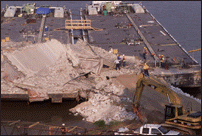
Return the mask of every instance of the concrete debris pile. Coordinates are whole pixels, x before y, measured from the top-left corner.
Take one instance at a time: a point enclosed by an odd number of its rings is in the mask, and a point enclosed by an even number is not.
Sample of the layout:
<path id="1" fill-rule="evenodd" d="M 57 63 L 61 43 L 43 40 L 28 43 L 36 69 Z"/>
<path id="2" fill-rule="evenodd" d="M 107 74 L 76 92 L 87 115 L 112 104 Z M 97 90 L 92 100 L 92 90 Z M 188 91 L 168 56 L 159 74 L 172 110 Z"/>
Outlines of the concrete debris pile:
<path id="1" fill-rule="evenodd" d="M 78 91 L 78 89 L 87 89 L 91 88 L 91 85 L 86 85 L 86 83 L 78 82 L 73 84 L 69 84 L 63 85 L 68 81 L 84 73 L 90 72 L 93 70 L 89 69 L 88 70 L 79 67 L 75 68 L 74 66 L 80 66 L 79 56 L 76 55 L 82 50 L 71 49 L 70 45 L 67 45 L 68 49 L 64 48 L 66 47 L 56 40 L 52 39 L 50 42 L 42 43 L 44 44 L 26 46 L 12 52 L 5 52 L 4 55 L 11 61 L 12 65 L 15 65 L 19 71 L 23 72 L 27 76 L 23 77 L 14 79 L 13 82 L 15 85 L 19 85 L 29 89 L 33 90 L 38 93 L 42 96 L 48 98 L 48 93 L 60 93 L 67 92 Z M 88 51 L 83 48 L 79 48 L 83 50 L 83 58 L 92 57 Z M 1 89 L 4 90 L 10 90 L 6 86 Z M 101 64 L 97 67 L 101 69 Z M 74 46 L 83 46 L 78 44 Z M 74 85 L 78 83 L 80 85 Z M 74 62 L 73 64 L 72 66 L 72 62 Z M 10 73 L 5 73 L 8 74 Z"/>
<path id="2" fill-rule="evenodd" d="M 99 74 L 103 65 L 103 60 L 98 56 L 88 47 L 86 42 L 84 42 L 80 39 L 79 39 L 76 44 L 68 44 L 67 47 L 67 56 L 68 58 L 71 62 L 73 67 L 77 67 L 81 68 L 83 72 L 87 73 L 90 72 L 90 71 L 96 73 L 94 74 Z"/>
<path id="3" fill-rule="evenodd" d="M 89 96 L 89 100 L 78 105 L 70 110 L 72 112 L 76 114 L 78 113 L 82 115 L 86 121 L 93 122 L 100 120 L 104 120 L 107 124 L 111 121 L 121 121 L 137 119 L 137 116 L 132 112 L 127 112 L 123 105 L 121 106 L 122 101 L 126 101 L 123 99 L 121 99 L 124 93 L 124 86 L 122 85 L 117 86 L 109 81 L 103 81 L 96 85 L 96 88 L 94 93 L 91 92 Z M 133 101 L 129 99 L 130 103 L 131 102 Z"/>
<path id="4" fill-rule="evenodd" d="M 37 95 L 44 98 L 44 100 L 50 98 L 50 94 L 76 94 L 80 96 L 88 99 L 88 101 L 82 103 L 70 111 L 79 113 L 84 116 L 86 120 L 90 122 L 94 122 L 100 120 L 105 120 L 106 124 L 113 120 L 123 121 L 123 120 L 136 118 L 135 114 L 131 112 L 127 112 L 123 105 L 120 107 L 120 103 L 125 100 L 132 102 L 130 99 L 123 99 L 124 88 L 122 85 L 118 85 L 114 84 L 112 78 L 120 75 L 134 72 L 134 71 L 123 67 L 120 71 L 110 70 L 102 72 L 101 71 L 103 64 L 102 58 L 106 59 L 112 63 L 117 56 L 104 50 L 98 47 L 92 47 L 85 42 L 80 40 L 74 45 L 70 44 L 64 45 L 54 39 L 50 41 L 45 43 L 34 45 L 29 45 L 25 47 L 20 48 L 12 52 L 4 52 L 3 54 L 7 57 L 11 64 L 15 66 L 17 70 L 25 74 L 25 76 L 18 78 L 13 79 L 13 81 L 9 82 L 6 80 L 2 80 L 2 86 L 1 90 L 6 90 L 5 93 L 9 93 L 9 89 L 11 91 L 15 90 L 14 94 L 15 93 L 27 94 L 26 89 L 34 91 Z M 2 79 L 6 78 L 2 75 Z M 108 79 L 105 78 L 108 76 Z"/>
<path id="5" fill-rule="evenodd" d="M 32 99 L 31 101 L 42 101 L 51 98 L 53 101 L 53 94 L 57 96 L 59 95 L 59 98 L 54 98 L 56 102 L 61 102 L 62 98 L 85 98 L 86 101 L 69 110 L 76 115 L 81 114 L 86 121 L 93 122 L 100 120 L 104 120 L 106 124 L 112 121 L 120 121 L 137 119 L 137 115 L 132 112 L 132 100 L 135 86 L 136 88 L 137 77 L 141 70 L 140 66 L 141 62 L 136 58 L 127 56 L 127 66 L 116 71 L 114 68 L 102 68 L 105 60 L 113 64 L 117 56 L 98 47 L 89 46 L 85 41 L 79 40 L 75 45 L 69 44 L 65 45 L 54 39 L 50 41 L 42 44 L 29 45 L 10 52 L 1 52 L 1 57 L 5 58 L 1 62 L 1 88 L 1 95 L 4 94 L 8 96 L 8 94 L 21 94 L 25 95 L 33 94 Z M 148 87 L 145 86 L 140 103 L 143 107 L 147 117 L 156 121 L 162 122 L 164 117 L 164 105 L 168 103 L 167 98 Z M 200 109 L 200 104 L 189 97 L 179 94 L 181 91 L 177 91 L 182 100 L 183 105 L 187 108 L 187 102 L 193 103 L 193 109 Z M 38 97 L 38 99 L 33 99 L 33 97 Z M 152 110 L 152 116 L 150 114 Z"/>
<path id="6" fill-rule="evenodd" d="M 22 72 L 28 76 L 28 77 L 33 76 L 41 70 L 48 66 L 49 66 L 56 62 L 57 60 L 60 56 L 65 54 L 66 50 L 66 48 L 61 43 L 54 39 L 50 41 L 45 43 L 39 44 L 31 44 L 21 48 L 19 48 L 14 51 L 10 53 L 5 52 L 4 55 L 11 61 L 12 65 L 15 65 L 18 69 L 18 70 Z"/>
<path id="7" fill-rule="evenodd" d="M 11 52 L 4 51 L 6 52 L 1 53 L 10 61 L 6 64 L 11 64 L 7 66 L 10 70 L 12 65 L 16 67 L 15 71 L 20 71 L 26 76 L 22 77 L 17 77 L 12 79 L 12 81 L 15 85 L 11 87 L 12 89 L 20 86 L 32 90 L 36 92 L 41 96 L 48 98 L 48 93 L 65 93 L 78 92 L 78 90 L 87 90 L 91 89 L 96 86 L 97 81 L 93 79 L 101 78 L 102 80 L 106 78 L 106 75 L 115 76 L 132 71 L 122 69 L 122 72 L 117 72 L 113 70 L 108 72 L 101 76 L 97 76 L 100 74 L 103 64 L 101 59 L 100 54 L 106 55 L 106 59 L 111 60 L 113 64 L 113 62 L 116 57 L 116 55 L 110 53 L 104 50 L 97 47 L 94 48 L 89 45 L 87 47 L 87 43 L 80 40 L 74 45 L 70 44 L 64 45 L 58 41 L 54 39 L 45 43 L 37 44 L 31 44 L 17 49 Z M 81 81 L 77 81 L 77 77 L 87 74 L 92 74 L 90 79 L 85 78 Z M 2 76 L 3 80 L 6 76 L 10 77 L 13 75 L 13 71 L 8 71 L 3 73 Z M 5 80 L 2 84 L 2 90 L 9 90 Z M 4 70 L 6 66 L 4 67 L 0 67 Z M 24 91 L 20 91 L 21 94 Z M 14 45 L 18 43 L 13 43 Z M 20 88 L 16 90 L 21 90 Z"/>

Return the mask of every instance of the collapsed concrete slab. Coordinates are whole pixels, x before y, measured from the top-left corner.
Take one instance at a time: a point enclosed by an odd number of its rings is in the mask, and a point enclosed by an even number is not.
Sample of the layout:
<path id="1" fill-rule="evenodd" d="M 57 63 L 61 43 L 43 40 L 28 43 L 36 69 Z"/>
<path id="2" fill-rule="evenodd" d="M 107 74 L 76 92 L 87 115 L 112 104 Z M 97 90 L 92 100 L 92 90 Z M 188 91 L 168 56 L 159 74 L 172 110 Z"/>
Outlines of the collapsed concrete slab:
<path id="1" fill-rule="evenodd" d="M 66 52 L 66 48 L 61 43 L 56 40 L 52 39 L 52 40 L 45 43 L 38 44 L 34 45 L 27 46 L 23 48 L 20 50 L 15 50 L 14 52 L 10 53 L 4 53 L 4 55 L 8 57 L 8 58 L 12 63 L 14 65 L 18 68 L 19 71 L 23 72 L 27 76 L 31 76 L 36 73 L 40 70 L 47 66 L 49 66 L 54 63 L 58 59 L 61 54 Z"/>
<path id="2" fill-rule="evenodd" d="M 51 98 L 53 102 L 62 102 L 62 98 L 73 98 L 77 97 L 79 90 L 88 90 L 95 86 L 93 83 L 87 80 L 76 81 L 86 74 L 93 74 L 99 75 L 101 71 L 103 64 L 103 59 L 97 55 L 81 40 L 74 45 L 69 44 L 65 45 L 61 44 L 58 40 L 53 39 L 45 43 L 33 44 L 28 45 L 24 47 L 19 48 L 14 51 L 10 52 L 5 52 L 1 55 L 5 55 L 11 65 L 15 67 L 14 71 L 10 65 L 10 75 L 16 75 L 12 72 L 20 72 L 24 74 L 24 77 L 13 78 L 12 81 L 13 86 L 16 87 L 33 92 L 38 98 L 43 96 L 44 100 Z M 33 99 L 32 100 L 33 96 L 29 96 L 30 101 L 40 101 L 43 99 Z M 7 65 L 1 68 L 5 69 Z M 6 87 L 3 86 L 4 91 Z M 25 92 L 29 95 L 31 93 Z M 63 95 L 56 95 L 58 94 L 65 94 Z M 12 76 L 9 77 L 12 78 Z"/>

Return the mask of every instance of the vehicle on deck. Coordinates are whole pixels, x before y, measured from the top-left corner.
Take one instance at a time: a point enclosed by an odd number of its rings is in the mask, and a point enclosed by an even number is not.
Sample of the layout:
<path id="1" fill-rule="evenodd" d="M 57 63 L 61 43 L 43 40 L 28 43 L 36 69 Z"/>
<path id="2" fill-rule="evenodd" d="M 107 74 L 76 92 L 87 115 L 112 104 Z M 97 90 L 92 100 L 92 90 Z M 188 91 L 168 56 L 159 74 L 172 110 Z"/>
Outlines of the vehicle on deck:
<path id="1" fill-rule="evenodd" d="M 134 131 L 135 134 L 146 135 L 180 135 L 181 133 L 176 131 L 170 130 L 169 130 L 158 124 L 146 124 L 144 125 L 143 125 L 139 128 L 135 130 Z"/>

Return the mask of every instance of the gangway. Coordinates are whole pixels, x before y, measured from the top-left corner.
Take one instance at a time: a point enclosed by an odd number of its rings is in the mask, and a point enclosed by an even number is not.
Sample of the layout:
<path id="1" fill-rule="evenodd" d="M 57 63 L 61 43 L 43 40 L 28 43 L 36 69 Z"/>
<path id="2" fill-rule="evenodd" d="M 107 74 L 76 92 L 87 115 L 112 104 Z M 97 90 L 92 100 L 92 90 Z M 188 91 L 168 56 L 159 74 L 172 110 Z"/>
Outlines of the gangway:
<path id="1" fill-rule="evenodd" d="M 100 31 L 104 30 L 102 29 L 95 28 L 91 26 L 91 20 L 65 20 L 65 29 L 78 29 L 76 30 L 83 29 L 92 29 L 96 31 Z"/>
<path id="2" fill-rule="evenodd" d="M 41 43 L 42 41 L 44 31 L 45 27 L 46 17 L 46 15 L 43 15 L 40 28 L 39 31 L 40 29 L 38 37 L 38 43 Z"/>

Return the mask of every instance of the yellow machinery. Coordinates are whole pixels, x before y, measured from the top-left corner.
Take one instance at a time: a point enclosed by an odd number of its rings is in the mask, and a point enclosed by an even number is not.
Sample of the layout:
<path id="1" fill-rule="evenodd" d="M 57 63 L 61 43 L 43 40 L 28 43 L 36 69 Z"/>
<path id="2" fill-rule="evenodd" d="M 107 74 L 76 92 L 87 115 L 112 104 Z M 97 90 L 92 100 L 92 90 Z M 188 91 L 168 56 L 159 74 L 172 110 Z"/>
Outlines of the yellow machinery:
<path id="1" fill-rule="evenodd" d="M 142 120 L 142 117 L 138 109 L 140 105 L 139 103 L 143 90 L 144 86 L 148 86 L 153 88 L 156 91 L 168 97 L 170 104 L 166 105 L 165 106 L 165 123 L 167 127 L 173 127 L 189 133 L 190 134 L 194 134 L 195 131 L 192 130 L 200 131 L 201 127 L 201 112 L 190 111 L 186 112 L 183 108 L 182 103 L 181 105 L 181 100 L 178 96 L 167 84 L 168 83 L 163 83 L 157 79 L 153 77 L 149 77 L 145 76 L 141 73 L 138 77 L 138 80 L 136 84 L 136 88 L 134 96 L 133 110 Z"/>

